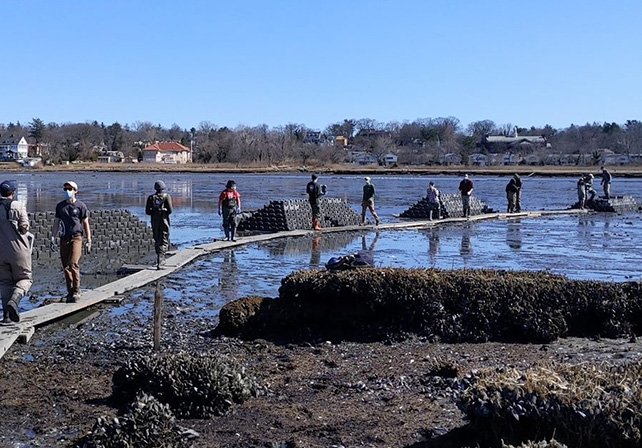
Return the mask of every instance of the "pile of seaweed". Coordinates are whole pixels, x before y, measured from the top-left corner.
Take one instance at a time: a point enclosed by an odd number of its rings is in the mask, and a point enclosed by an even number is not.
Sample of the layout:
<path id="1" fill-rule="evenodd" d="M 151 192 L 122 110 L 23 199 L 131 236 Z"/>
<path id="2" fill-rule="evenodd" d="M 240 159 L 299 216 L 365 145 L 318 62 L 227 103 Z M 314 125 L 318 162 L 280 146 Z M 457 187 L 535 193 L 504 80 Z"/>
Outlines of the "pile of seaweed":
<path id="1" fill-rule="evenodd" d="M 642 446 L 642 362 L 638 361 L 627 365 L 560 365 L 534 368 L 525 372 L 512 369 L 501 371 L 479 371 L 469 379 L 469 385 L 460 395 L 458 406 L 468 417 L 473 428 L 491 438 L 507 440 L 540 440 L 554 435 L 556 440 L 569 446 L 625 448 Z"/>
<path id="2" fill-rule="evenodd" d="M 177 424 L 175 417 L 168 406 L 161 403 L 153 397 L 145 394 L 140 394 L 130 406 L 128 410 L 123 416 L 110 420 L 104 417 L 98 418 L 90 433 L 77 442 L 74 447 L 85 448 L 111 448 L 134 447 L 181 448 L 191 447 L 193 443 L 192 439 L 197 438 L 198 434 Z"/>
<path id="3" fill-rule="evenodd" d="M 642 331 L 642 287 L 638 282 L 618 283 L 572 280 L 545 272 L 376 268 L 363 268 L 358 270 L 338 271 L 298 271 L 284 278 L 277 299 L 245 298 L 228 304 L 221 310 L 215 334 L 252 339 L 260 338 L 283 340 L 341 340 L 374 341 L 397 339 L 413 334 L 448 342 L 481 342 L 492 341 L 549 342 L 564 336 L 629 337 Z"/>
<path id="4" fill-rule="evenodd" d="M 113 374 L 113 398 L 127 404 L 127 412 L 112 421 L 102 418 L 98 419 L 91 432 L 78 442 L 76 446 L 103 448 L 130 446 L 175 447 L 192 446 L 186 441 L 199 435 L 177 426 L 175 418 L 206 418 L 227 414 L 234 403 L 241 403 L 258 393 L 258 384 L 246 373 L 244 368 L 230 358 L 203 354 L 178 353 L 172 354 L 143 355 L 133 358 Z"/>

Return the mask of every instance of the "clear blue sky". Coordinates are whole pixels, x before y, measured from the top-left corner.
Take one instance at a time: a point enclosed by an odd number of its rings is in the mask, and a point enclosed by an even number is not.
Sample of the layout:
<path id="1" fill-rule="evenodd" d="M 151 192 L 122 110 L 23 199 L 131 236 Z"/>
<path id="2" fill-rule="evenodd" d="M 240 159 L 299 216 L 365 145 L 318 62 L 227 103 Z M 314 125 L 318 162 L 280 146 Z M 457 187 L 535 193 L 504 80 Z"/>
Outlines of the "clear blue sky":
<path id="1" fill-rule="evenodd" d="M 370 118 L 383 122 L 454 116 L 464 124 L 485 119 L 527 127 L 549 124 L 558 129 L 588 122 L 621 122 L 642 117 L 642 0 L 540 0 L 536 1 L 394 0 L 288 0 L 184 1 L 144 0 L 1 0 L 0 7 L 3 69 L 0 75 L 0 123 L 27 122 L 36 116 L 47 122 L 83 122 L 95 119 L 106 124 L 148 121 L 168 127 L 175 123 L 184 128 L 197 127 L 202 120 L 221 126 L 300 123 L 319 130 L 346 118 Z"/>

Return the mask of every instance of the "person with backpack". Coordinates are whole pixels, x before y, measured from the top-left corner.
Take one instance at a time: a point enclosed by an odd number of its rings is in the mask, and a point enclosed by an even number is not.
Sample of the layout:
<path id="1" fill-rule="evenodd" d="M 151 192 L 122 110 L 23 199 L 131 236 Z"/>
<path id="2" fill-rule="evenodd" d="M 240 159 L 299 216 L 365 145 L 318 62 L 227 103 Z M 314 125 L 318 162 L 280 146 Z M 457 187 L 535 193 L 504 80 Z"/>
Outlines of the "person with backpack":
<path id="1" fill-rule="evenodd" d="M 320 196 L 325 194 L 325 187 L 318 184 L 318 176 L 315 174 L 311 174 L 311 181 L 307 184 L 306 188 L 306 192 L 309 197 L 309 202 L 311 206 L 312 212 L 312 224 L 313 230 L 321 230 L 320 221 L 319 223 L 320 213 L 320 207 L 319 200 Z"/>
<path id="2" fill-rule="evenodd" d="M 60 236 L 60 254 L 63 267 L 67 290 L 66 303 L 76 303 L 81 297 L 79 262 L 82 254 L 83 235 L 86 239 L 86 246 L 87 252 L 91 252 L 91 233 L 88 208 L 83 202 L 77 199 L 78 185 L 72 181 L 68 181 L 63 184 L 64 200 L 56 204 L 55 218 L 53 222 L 50 248 L 54 251 L 56 244 L 56 236 Z"/>
<path id="3" fill-rule="evenodd" d="M 233 180 L 229 180 L 226 185 L 226 188 L 220 193 L 218 204 L 218 213 L 220 217 L 222 215 L 224 233 L 227 241 L 235 241 L 236 221 L 236 214 L 240 212 L 241 206 L 241 197 Z"/>
<path id="4" fill-rule="evenodd" d="M 157 260 L 156 265 L 159 270 L 165 262 L 165 257 L 170 245 L 169 239 L 171 226 L 169 216 L 173 210 L 171 195 L 164 192 L 166 186 L 163 181 L 159 180 L 154 183 L 155 193 L 147 197 L 145 213 L 150 216 Z"/>
<path id="5" fill-rule="evenodd" d="M 0 184 L 0 231 L 0 275 L 0 291 L 3 309 L 3 323 L 19 322 L 20 318 L 18 310 L 19 303 L 29 290 L 32 284 L 32 266 L 31 251 L 32 245 L 29 241 L 29 229 L 29 219 L 24 204 L 15 200 L 16 184 L 11 181 L 5 181 Z"/>
<path id="6" fill-rule="evenodd" d="M 516 183 L 515 178 L 511 178 L 506 186 L 505 190 L 506 192 L 508 205 L 507 206 L 507 213 L 512 213 L 516 211 L 516 200 L 519 189 Z"/>

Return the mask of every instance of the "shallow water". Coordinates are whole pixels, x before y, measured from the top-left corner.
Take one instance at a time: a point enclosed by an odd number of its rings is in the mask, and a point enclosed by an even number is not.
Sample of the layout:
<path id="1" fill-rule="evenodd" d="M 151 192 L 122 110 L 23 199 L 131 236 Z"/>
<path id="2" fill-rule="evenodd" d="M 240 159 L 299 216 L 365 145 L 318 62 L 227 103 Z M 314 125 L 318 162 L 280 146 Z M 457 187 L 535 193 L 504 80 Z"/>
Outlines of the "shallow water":
<path id="1" fill-rule="evenodd" d="M 222 251 L 201 259 L 165 279 L 165 299 L 181 301 L 185 309 L 205 317 L 216 315 L 219 307 L 233 299 L 253 294 L 272 297 L 277 296 L 281 278 L 298 269 L 322 268 L 330 257 L 372 249 L 376 266 L 396 267 L 480 268 L 519 270 L 547 270 L 573 278 L 612 281 L 640 280 L 642 256 L 641 242 L 642 226 L 639 213 L 617 214 L 594 213 L 587 216 L 562 216 L 489 221 L 441 225 L 429 230 L 390 230 L 371 232 L 342 233 L 284 239 Z M 310 176 L 297 174 L 257 175 L 118 173 L 94 173 L 68 174 L 34 172 L 10 176 L 18 182 L 20 199 L 26 201 L 29 212 L 51 210 L 62 197 L 62 182 L 74 179 L 80 186 L 80 197 L 92 209 L 127 208 L 144 219 L 144 204 L 156 179 L 164 180 L 174 200 L 175 212 L 172 216 L 172 241 L 181 248 L 221 238 L 220 218 L 216 213 L 218 195 L 228 179 L 233 178 L 238 184 L 244 210 L 259 209 L 272 200 L 305 198 L 304 188 Z M 401 221 L 392 215 L 402 212 L 422 197 L 429 181 L 434 180 L 443 193 L 455 193 L 460 179 L 454 176 L 383 176 L 372 178 L 377 190 L 377 210 L 385 222 Z M 567 208 L 576 201 L 575 178 L 524 178 L 523 210 L 550 210 Z M 356 212 L 361 198 L 362 176 L 321 176 L 320 181 L 328 186 L 328 197 L 345 197 Z M 504 210 L 506 201 L 504 187 L 509 177 L 475 176 L 475 195 L 497 210 Z M 613 185 L 613 194 L 632 194 L 642 203 L 642 179 L 616 179 Z M 139 303 L 142 309 L 126 309 L 134 312 L 149 313 L 148 304 Z M 139 296 L 149 294 L 148 288 L 135 293 Z M 125 312 L 121 307 L 116 307 L 114 313 Z"/>

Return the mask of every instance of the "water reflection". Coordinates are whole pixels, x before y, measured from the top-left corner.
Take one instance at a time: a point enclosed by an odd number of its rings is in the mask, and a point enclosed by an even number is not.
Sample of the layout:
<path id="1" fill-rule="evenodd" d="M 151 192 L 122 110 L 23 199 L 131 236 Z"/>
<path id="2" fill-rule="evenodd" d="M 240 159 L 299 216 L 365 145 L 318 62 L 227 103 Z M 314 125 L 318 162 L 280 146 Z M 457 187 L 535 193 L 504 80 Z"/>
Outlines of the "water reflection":
<path id="1" fill-rule="evenodd" d="M 469 261 L 473 253 L 472 243 L 471 238 L 471 224 L 466 224 L 463 228 L 461 239 L 460 251 L 460 255 L 461 255 L 464 261 L 464 265 L 468 266 Z"/>
<path id="2" fill-rule="evenodd" d="M 365 234 L 362 235 L 361 246 L 361 253 L 368 254 L 366 260 L 372 260 L 372 266 L 375 266 L 374 259 L 374 254 L 376 247 L 378 241 L 380 237 L 380 232 L 376 231 L 372 240 L 368 246 L 367 241 L 367 235 Z"/>
<path id="3" fill-rule="evenodd" d="M 321 234 L 315 235 L 312 239 L 311 255 L 310 262 L 310 267 L 319 267 L 321 263 Z"/>
<path id="4" fill-rule="evenodd" d="M 429 252 L 430 264 L 434 268 L 437 261 L 437 256 L 439 252 L 440 246 L 440 230 L 432 228 L 429 233 Z"/>
<path id="5" fill-rule="evenodd" d="M 587 215 L 583 215 L 579 217 L 577 231 L 578 235 L 581 240 L 589 241 L 592 239 L 595 226 L 595 222 L 592 216 L 589 214 Z"/>
<path id="6" fill-rule="evenodd" d="M 508 245 L 511 249 L 521 249 L 522 245 L 522 233 L 521 235 L 522 224 L 520 219 L 515 219 L 507 222 L 506 241 Z"/>
<path id="7" fill-rule="evenodd" d="M 240 284 L 240 276 L 241 272 L 237 264 L 236 257 L 234 249 L 222 251 L 223 258 L 219 273 L 218 285 L 224 294 L 235 298 L 239 298 Z"/>

